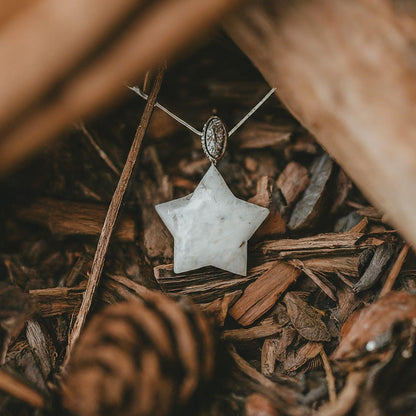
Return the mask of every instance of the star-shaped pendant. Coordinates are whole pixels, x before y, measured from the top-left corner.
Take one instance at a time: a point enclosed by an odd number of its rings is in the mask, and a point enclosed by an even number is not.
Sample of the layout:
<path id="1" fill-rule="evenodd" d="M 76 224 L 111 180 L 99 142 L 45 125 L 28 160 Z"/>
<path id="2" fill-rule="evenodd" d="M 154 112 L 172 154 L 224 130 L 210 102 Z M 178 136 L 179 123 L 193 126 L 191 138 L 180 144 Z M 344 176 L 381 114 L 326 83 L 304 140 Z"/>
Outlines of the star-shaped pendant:
<path id="1" fill-rule="evenodd" d="M 235 197 L 214 165 L 211 166 L 193 193 L 181 198 L 157 205 L 156 210 L 174 238 L 174 273 L 180 273 L 208 266 L 214 266 L 232 273 L 246 276 L 247 272 L 247 242 L 265 219 L 269 213 L 268 209 L 242 200 Z"/>

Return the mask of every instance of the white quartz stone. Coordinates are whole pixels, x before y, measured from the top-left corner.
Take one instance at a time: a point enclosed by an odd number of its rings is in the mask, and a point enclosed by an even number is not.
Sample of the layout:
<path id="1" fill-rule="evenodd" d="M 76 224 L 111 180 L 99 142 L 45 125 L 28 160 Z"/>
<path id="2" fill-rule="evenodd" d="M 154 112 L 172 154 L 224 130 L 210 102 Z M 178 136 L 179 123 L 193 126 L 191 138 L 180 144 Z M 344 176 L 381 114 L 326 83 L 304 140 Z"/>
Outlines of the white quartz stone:
<path id="1" fill-rule="evenodd" d="M 212 165 L 207 172 L 193 193 L 185 197 L 157 205 L 156 210 L 174 238 L 174 273 L 180 273 L 211 265 L 230 272 L 241 275 L 247 275 L 247 242 L 265 219 L 269 213 L 268 209 L 242 200 L 235 197 L 230 190 L 216 167 Z"/>

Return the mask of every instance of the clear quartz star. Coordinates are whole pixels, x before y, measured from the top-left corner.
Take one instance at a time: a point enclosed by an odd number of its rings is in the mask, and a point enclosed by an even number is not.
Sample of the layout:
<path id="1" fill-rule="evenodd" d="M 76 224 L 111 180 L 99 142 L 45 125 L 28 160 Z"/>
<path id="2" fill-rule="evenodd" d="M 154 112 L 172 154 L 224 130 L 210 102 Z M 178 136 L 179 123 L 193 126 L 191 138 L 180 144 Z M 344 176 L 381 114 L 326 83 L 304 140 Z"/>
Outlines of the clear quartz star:
<path id="1" fill-rule="evenodd" d="M 242 200 L 235 197 L 214 165 L 211 166 L 193 193 L 181 198 L 157 205 L 156 209 L 159 215 L 174 238 L 174 273 L 180 273 L 208 266 L 214 266 L 232 273 L 242 275 L 247 275 L 247 242 L 265 219 L 269 213 L 268 209 Z"/>

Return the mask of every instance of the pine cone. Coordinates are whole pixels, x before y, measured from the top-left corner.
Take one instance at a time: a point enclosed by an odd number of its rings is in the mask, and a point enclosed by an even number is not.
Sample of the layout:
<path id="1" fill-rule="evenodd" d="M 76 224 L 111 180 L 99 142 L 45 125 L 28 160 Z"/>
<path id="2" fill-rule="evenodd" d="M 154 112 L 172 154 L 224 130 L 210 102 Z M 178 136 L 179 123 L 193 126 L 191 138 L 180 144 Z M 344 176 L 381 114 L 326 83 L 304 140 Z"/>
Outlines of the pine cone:
<path id="1" fill-rule="evenodd" d="M 73 353 L 62 388 L 63 407 L 78 416 L 118 415 L 129 416 L 163 416 L 184 405 L 201 385 L 212 377 L 214 366 L 214 340 L 207 323 L 199 309 L 188 300 L 180 297 L 177 301 L 156 292 L 150 292 L 143 301 L 130 301 L 109 306 L 91 320 Z"/>

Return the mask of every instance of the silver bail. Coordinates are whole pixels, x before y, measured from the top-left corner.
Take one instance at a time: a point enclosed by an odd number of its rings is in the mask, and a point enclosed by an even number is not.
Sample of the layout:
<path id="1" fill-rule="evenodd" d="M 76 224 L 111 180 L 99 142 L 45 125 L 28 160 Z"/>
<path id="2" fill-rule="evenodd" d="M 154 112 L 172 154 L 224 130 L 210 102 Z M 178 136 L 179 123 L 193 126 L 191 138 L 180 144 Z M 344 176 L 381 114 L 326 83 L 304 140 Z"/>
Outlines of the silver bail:
<path id="1" fill-rule="evenodd" d="M 226 147 L 228 138 L 228 132 L 224 124 L 220 118 L 216 116 L 211 116 L 205 124 L 202 132 L 201 141 L 202 147 L 206 155 L 209 159 L 214 165 L 222 158 L 225 152 Z"/>

